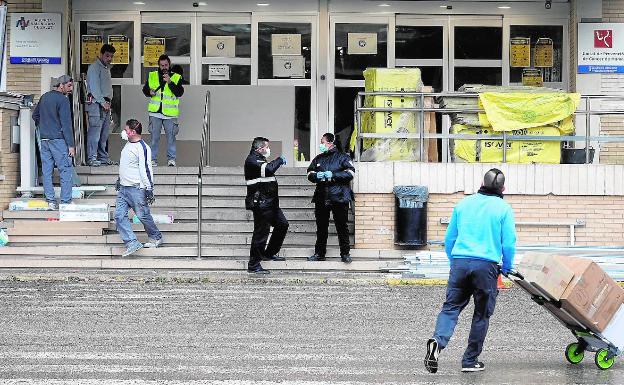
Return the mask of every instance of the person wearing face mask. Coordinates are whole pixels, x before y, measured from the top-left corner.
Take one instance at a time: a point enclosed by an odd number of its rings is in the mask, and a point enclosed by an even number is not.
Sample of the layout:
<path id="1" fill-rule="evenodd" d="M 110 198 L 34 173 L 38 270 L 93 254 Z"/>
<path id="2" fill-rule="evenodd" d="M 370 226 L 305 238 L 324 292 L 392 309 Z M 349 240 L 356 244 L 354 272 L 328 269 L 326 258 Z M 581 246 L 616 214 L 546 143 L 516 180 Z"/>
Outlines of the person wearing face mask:
<path id="1" fill-rule="evenodd" d="M 72 189 L 73 161 L 72 159 L 75 155 L 75 149 L 71 116 L 71 108 L 69 100 L 65 95 L 72 91 L 73 81 L 68 75 L 63 75 L 52 82 L 52 90 L 42 95 L 32 115 L 40 136 L 39 145 L 42 167 L 42 176 L 45 198 L 50 209 L 54 210 L 58 209 L 52 180 L 54 167 L 59 168 L 61 190 L 60 199 L 63 204 L 71 203 Z"/>
<path id="2" fill-rule="evenodd" d="M 142 139 L 142 124 L 133 118 L 126 122 L 125 127 L 120 136 L 127 142 L 121 151 L 119 173 L 117 184 L 118 193 L 116 203 L 116 207 L 114 216 L 118 231 L 126 247 L 122 257 L 127 257 L 144 247 L 151 248 L 159 247 L 163 242 L 163 238 L 152 217 L 149 207 L 154 201 L 153 169 L 150 161 L 151 149 Z M 138 241 L 132 229 L 132 224 L 128 216 L 128 212 L 131 207 L 143 225 L 148 236 L 148 243 L 142 244 Z"/>
<path id="3" fill-rule="evenodd" d="M 324 261 L 325 259 L 330 212 L 332 213 L 338 235 L 341 259 L 345 263 L 349 263 L 353 260 L 350 255 L 350 246 L 348 228 L 348 211 L 350 203 L 354 200 L 354 195 L 351 189 L 350 184 L 355 175 L 355 166 L 348 155 L 339 151 L 334 144 L 335 138 L 333 134 L 327 133 L 322 136 L 319 147 L 321 153 L 313 159 L 307 170 L 308 181 L 317 184 L 312 201 L 315 205 L 315 215 L 317 230 L 317 236 L 314 255 L 307 257 L 308 261 Z"/>
<path id="4" fill-rule="evenodd" d="M 178 121 L 179 111 L 179 102 L 184 92 L 181 75 L 170 70 L 171 62 L 168 56 L 163 54 L 159 58 L 159 70 L 150 72 L 148 78 L 143 88 L 143 92 L 145 96 L 150 98 L 148 105 L 149 117 L 149 131 L 152 136 L 151 142 L 152 156 L 152 162 L 153 166 L 157 166 L 157 162 L 158 148 L 160 139 L 161 129 L 163 126 L 167 139 L 167 152 L 168 166 L 172 167 L 176 167 L 176 136 L 179 131 Z"/>
<path id="5" fill-rule="evenodd" d="M 110 125 L 111 103 L 113 95 L 110 68 L 113 57 L 116 50 L 112 45 L 104 44 L 101 48 L 99 57 L 93 63 L 89 65 L 87 73 L 87 88 L 91 96 L 84 107 L 88 117 L 87 142 L 87 165 L 95 167 L 103 165 L 116 165 L 117 163 L 111 160 L 107 151 L 107 144 L 109 135 Z"/>
<path id="6" fill-rule="evenodd" d="M 275 174 L 282 165 L 286 165 L 286 159 L 283 155 L 270 162 L 266 159 L 270 157 L 269 139 L 262 137 L 255 137 L 252 143 L 251 150 L 244 164 L 244 171 L 247 188 L 247 194 L 245 200 L 246 209 L 252 211 L 254 220 L 254 227 L 250 250 L 250 258 L 248 266 L 248 273 L 266 274 L 270 272 L 261 266 L 261 260 L 282 261 L 286 259 L 277 255 L 283 243 L 289 226 L 288 222 L 279 206 L 278 186 Z M 274 229 L 270 240 L 267 246 L 267 242 L 271 225 Z"/>

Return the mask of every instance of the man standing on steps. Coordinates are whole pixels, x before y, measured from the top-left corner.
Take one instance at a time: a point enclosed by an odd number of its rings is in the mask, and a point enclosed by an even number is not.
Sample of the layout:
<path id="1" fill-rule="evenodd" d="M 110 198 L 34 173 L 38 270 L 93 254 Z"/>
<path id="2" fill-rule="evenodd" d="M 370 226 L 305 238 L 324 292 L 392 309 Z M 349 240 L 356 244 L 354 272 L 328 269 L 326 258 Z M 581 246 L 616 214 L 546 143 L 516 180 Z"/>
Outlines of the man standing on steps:
<path id="1" fill-rule="evenodd" d="M 450 272 L 445 301 L 438 316 L 434 334 L 427 342 L 427 351 L 424 363 L 427 370 L 432 373 L 437 373 L 439 354 L 447 345 L 453 334 L 460 313 L 467 305 L 472 295 L 474 299 L 474 312 L 467 346 L 462 359 L 462 372 L 471 372 L 484 371 L 485 365 L 477 359 L 481 353 L 488 329 L 490 318 L 494 311 L 498 292 L 497 283 L 501 261 L 503 274 L 508 273 L 513 267 L 516 240 L 514 215 L 510 205 L 503 200 L 505 177 L 500 170 L 493 168 L 486 173 L 478 193 L 463 199 L 454 209 L 445 235 L 445 249 L 450 262 Z"/>
<path id="2" fill-rule="evenodd" d="M 121 256 L 125 258 L 144 247 L 151 248 L 159 247 L 163 243 L 162 235 L 153 220 L 149 207 L 154 201 L 153 186 L 153 172 L 150 160 L 151 150 L 142 139 L 142 124 L 133 118 L 126 122 L 125 127 L 120 136 L 127 142 L 122 150 L 120 158 L 119 175 L 117 186 L 118 193 L 116 202 L 115 217 L 117 229 L 127 249 Z M 130 207 L 143 225 L 148 236 L 148 242 L 143 245 L 137 239 L 132 229 L 132 224 L 127 215 Z"/>
<path id="3" fill-rule="evenodd" d="M 157 159 L 161 128 L 164 127 L 167 140 L 167 152 L 168 166 L 176 167 L 176 136 L 179 130 L 178 122 L 179 110 L 179 98 L 184 94 L 184 89 L 181 83 L 182 79 L 180 74 L 170 71 L 171 62 L 169 57 L 163 54 L 159 58 L 159 70 L 150 72 L 146 83 L 143 88 L 143 92 L 145 96 L 151 98 L 148 104 L 149 118 L 149 131 L 152 136 L 151 144 L 152 154 L 152 165 L 157 167 Z"/>
<path id="4" fill-rule="evenodd" d="M 88 93 L 92 96 L 89 97 L 85 106 L 85 110 L 88 116 L 87 143 L 87 154 L 88 158 L 87 165 L 94 167 L 105 165 L 116 165 L 117 163 L 111 160 L 107 151 L 107 146 L 110 128 L 111 108 L 111 103 L 113 96 L 110 68 L 113 57 L 116 50 L 112 45 L 104 44 L 101 48 L 99 57 L 93 63 L 89 65 L 87 73 L 87 81 Z"/>
<path id="5" fill-rule="evenodd" d="M 63 204 L 71 203 L 72 193 L 73 158 L 75 154 L 75 149 L 71 115 L 71 108 L 69 99 L 65 96 L 73 90 L 73 80 L 66 74 L 52 81 L 53 90 L 42 95 L 32 115 L 39 132 L 40 140 L 40 151 L 42 166 L 42 175 L 45 198 L 51 210 L 58 210 L 53 183 L 53 171 L 55 166 L 59 169 L 61 190 L 60 199 Z"/>
<path id="6" fill-rule="evenodd" d="M 248 273 L 266 274 L 270 272 L 261 266 L 261 260 L 282 261 L 286 259 L 277 255 L 282 246 L 289 226 L 288 222 L 279 206 L 278 187 L 275 173 L 282 165 L 286 165 L 286 159 L 283 155 L 270 162 L 266 161 L 270 156 L 269 139 L 262 137 L 255 137 L 252 143 L 251 150 L 244 164 L 244 171 L 247 188 L 247 194 L 245 200 L 245 208 L 252 211 L 254 220 L 254 227 L 250 251 L 250 258 L 248 266 Z M 273 226 L 273 232 L 267 246 L 267 241 L 271 226 Z"/>
<path id="7" fill-rule="evenodd" d="M 348 155 L 339 151 L 334 144 L 335 138 L 333 134 L 327 133 L 322 136 L 319 147 L 321 153 L 313 159 L 307 170 L 307 176 L 309 181 L 316 183 L 316 187 L 312 202 L 315 204 L 315 215 L 317 230 L 317 236 L 314 255 L 307 257 L 308 261 L 324 261 L 325 259 L 330 212 L 332 213 L 338 235 L 341 259 L 345 263 L 351 263 L 349 234 L 348 229 L 348 210 L 354 196 L 350 184 L 355 175 L 355 169 L 353 163 Z"/>

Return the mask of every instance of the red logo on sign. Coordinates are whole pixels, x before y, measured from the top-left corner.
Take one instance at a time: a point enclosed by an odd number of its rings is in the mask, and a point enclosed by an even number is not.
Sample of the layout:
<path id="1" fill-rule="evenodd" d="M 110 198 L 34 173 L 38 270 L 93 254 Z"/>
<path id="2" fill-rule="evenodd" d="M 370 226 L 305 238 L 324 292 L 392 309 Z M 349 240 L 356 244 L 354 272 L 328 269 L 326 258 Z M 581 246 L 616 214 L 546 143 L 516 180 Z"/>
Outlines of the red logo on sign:
<path id="1" fill-rule="evenodd" d="M 594 48 L 612 48 L 613 33 L 612 30 L 594 30 Z"/>

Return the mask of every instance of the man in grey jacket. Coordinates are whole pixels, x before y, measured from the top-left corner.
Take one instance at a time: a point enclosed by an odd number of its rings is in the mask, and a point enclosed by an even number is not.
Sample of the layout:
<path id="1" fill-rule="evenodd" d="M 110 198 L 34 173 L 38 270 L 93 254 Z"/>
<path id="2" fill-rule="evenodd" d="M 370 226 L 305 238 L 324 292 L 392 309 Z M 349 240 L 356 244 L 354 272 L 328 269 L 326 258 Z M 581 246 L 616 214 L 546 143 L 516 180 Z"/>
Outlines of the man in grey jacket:
<path id="1" fill-rule="evenodd" d="M 88 116 L 87 147 L 87 165 L 96 167 L 102 165 L 113 165 L 118 164 L 110 159 L 107 150 L 107 144 L 110 130 L 111 104 L 113 93 L 111 78 L 110 67 L 116 49 L 112 45 L 104 44 L 101 48 L 99 57 L 89 67 L 87 73 L 87 86 L 89 95 L 85 108 Z"/>
<path id="2" fill-rule="evenodd" d="M 55 165 L 59 170 L 61 189 L 61 203 L 71 203 L 72 189 L 73 161 L 75 150 L 71 114 L 70 102 L 65 95 L 72 91 L 73 81 L 69 76 L 64 75 L 52 81 L 53 90 L 42 95 L 32 115 L 39 132 L 40 140 L 40 152 L 42 164 L 43 184 L 45 197 L 51 210 L 58 209 L 53 186 L 52 176 Z"/>

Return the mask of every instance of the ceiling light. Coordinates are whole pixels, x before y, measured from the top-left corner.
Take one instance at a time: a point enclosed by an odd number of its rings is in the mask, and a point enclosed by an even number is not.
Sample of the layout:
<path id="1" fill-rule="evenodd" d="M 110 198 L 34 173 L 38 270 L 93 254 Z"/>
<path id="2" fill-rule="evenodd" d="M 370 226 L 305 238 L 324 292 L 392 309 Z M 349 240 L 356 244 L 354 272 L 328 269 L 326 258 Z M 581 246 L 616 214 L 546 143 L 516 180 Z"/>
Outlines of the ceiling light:
<path id="1" fill-rule="evenodd" d="M 499 9 L 509 9 L 512 7 L 508 6 L 498 6 Z"/>
<path id="2" fill-rule="evenodd" d="M 391 4 L 387 4 L 383 3 L 385 4 L 380 4 L 377 6 L 382 7 L 389 7 L 390 5 Z"/>
<path id="3" fill-rule="evenodd" d="M 208 4 L 205 2 L 198 2 L 198 5 L 201 6 L 205 6 Z"/>
<path id="4" fill-rule="evenodd" d="M 440 8 L 447 8 L 447 6 L 445 5 L 441 5 Z"/>
<path id="5" fill-rule="evenodd" d="M 133 4 L 138 5 L 145 5 L 145 2 L 141 1 L 134 1 Z"/>
<path id="6" fill-rule="evenodd" d="M 267 3 L 257 3 L 257 6 L 268 6 L 271 4 Z"/>

